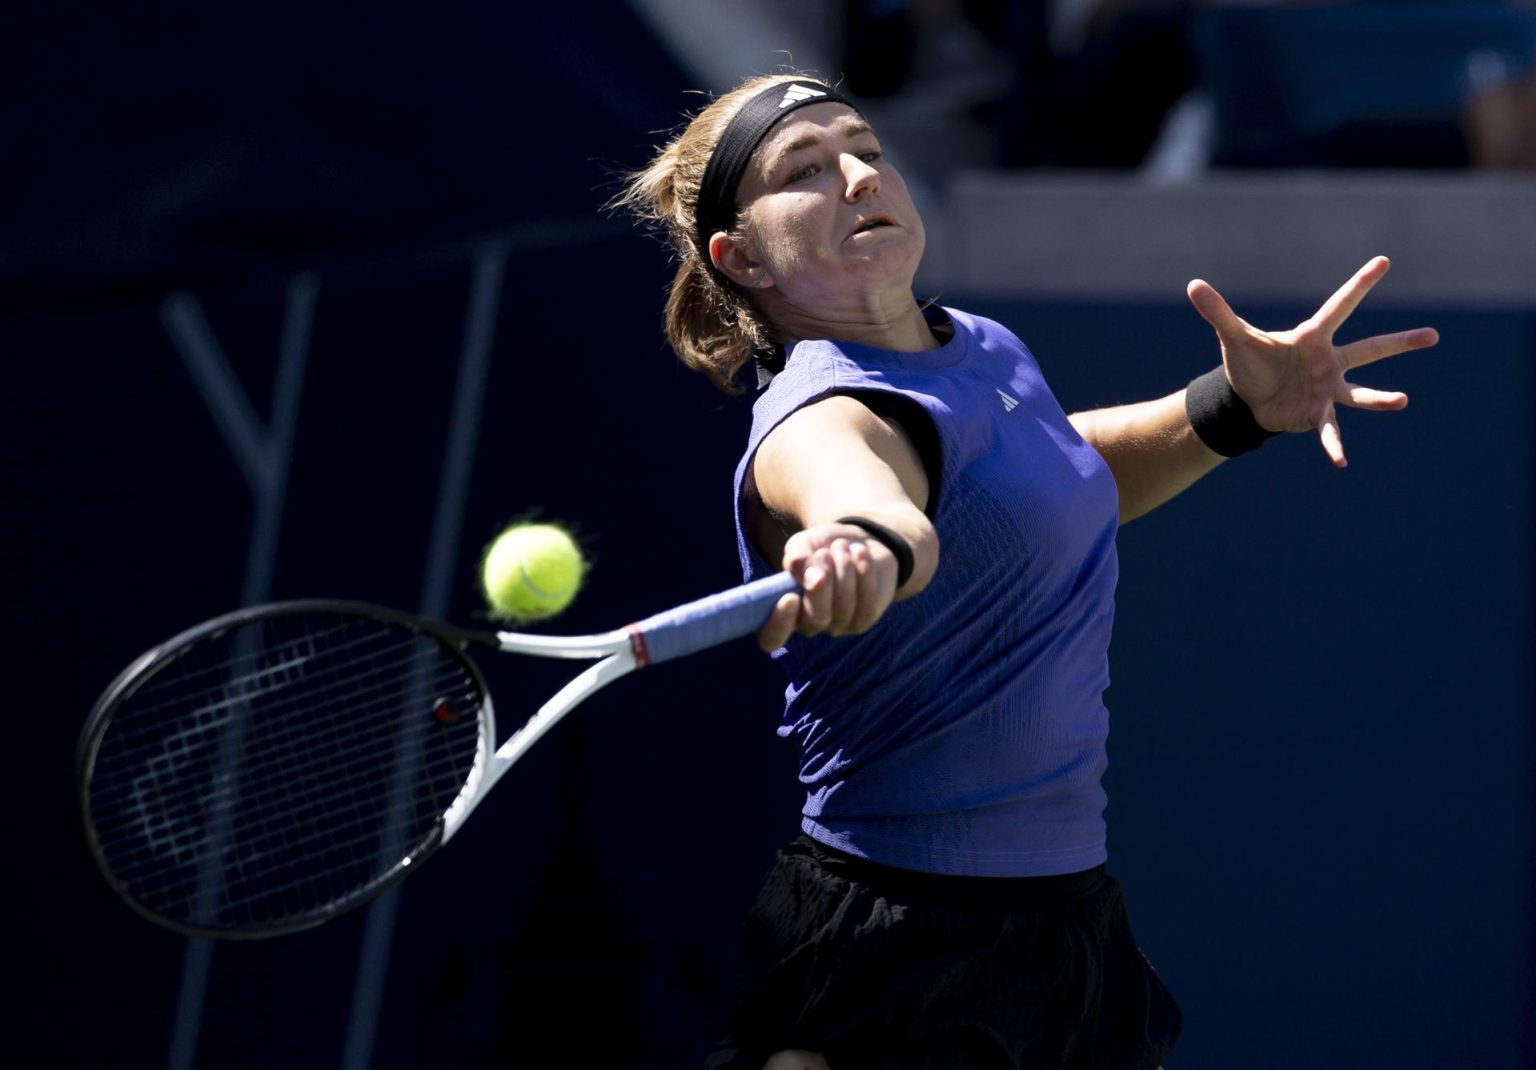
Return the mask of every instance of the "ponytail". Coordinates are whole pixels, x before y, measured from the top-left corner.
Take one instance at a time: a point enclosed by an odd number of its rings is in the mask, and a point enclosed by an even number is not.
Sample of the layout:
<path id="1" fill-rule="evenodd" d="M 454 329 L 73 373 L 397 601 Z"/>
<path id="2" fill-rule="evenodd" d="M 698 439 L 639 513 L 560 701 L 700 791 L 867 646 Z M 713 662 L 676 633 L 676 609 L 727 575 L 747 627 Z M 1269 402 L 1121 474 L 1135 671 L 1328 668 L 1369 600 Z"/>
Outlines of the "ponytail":
<path id="1" fill-rule="evenodd" d="M 723 284 L 695 253 L 684 257 L 675 274 L 666 305 L 664 324 L 668 340 L 680 360 L 689 368 L 707 375 L 714 384 L 726 393 L 739 394 L 743 389 L 736 376 L 750 361 L 754 352 L 768 344 L 767 331 L 750 303 L 742 294 Z"/>
<path id="2" fill-rule="evenodd" d="M 630 176 L 623 190 L 608 207 L 626 210 L 660 233 L 678 265 L 666 304 L 664 322 L 667 339 L 684 366 L 704 374 L 721 390 L 733 394 L 743 391 L 738 376 L 756 352 L 772 344 L 771 330 L 747 295 L 726 283 L 703 259 L 697 244 L 696 223 L 704 172 L 722 134 L 743 105 L 772 83 L 804 80 L 801 74 L 754 77 L 710 103 L 674 138 L 659 150 L 650 165 Z"/>

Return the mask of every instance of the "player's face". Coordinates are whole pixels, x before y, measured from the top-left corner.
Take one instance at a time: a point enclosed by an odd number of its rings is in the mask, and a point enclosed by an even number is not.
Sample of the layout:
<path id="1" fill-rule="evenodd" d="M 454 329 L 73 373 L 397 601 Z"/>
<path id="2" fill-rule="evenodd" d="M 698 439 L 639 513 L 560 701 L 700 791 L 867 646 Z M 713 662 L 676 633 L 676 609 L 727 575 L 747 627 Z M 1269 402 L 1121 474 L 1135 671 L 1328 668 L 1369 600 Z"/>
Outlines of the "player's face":
<path id="1" fill-rule="evenodd" d="M 925 230 L 901 176 L 885 158 L 878 140 L 866 122 L 846 105 L 827 103 L 800 108 L 772 131 L 757 151 L 741 183 L 737 201 L 746 207 L 747 251 L 784 299 L 798 305 L 806 299 L 892 288 L 909 293 L 925 244 Z"/>

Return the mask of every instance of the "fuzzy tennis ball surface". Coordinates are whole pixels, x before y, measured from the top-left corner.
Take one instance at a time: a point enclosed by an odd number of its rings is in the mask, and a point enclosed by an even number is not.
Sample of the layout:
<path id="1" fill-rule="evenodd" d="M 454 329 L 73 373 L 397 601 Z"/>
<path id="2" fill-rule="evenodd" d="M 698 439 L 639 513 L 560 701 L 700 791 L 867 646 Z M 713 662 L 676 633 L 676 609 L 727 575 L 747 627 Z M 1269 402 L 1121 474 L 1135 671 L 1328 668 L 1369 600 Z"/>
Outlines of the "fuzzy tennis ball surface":
<path id="1" fill-rule="evenodd" d="M 574 539 L 561 526 L 545 523 L 520 523 L 508 527 L 486 549 L 481 572 L 482 589 L 494 617 L 515 621 L 530 621 L 552 616 L 564 610 L 578 593 L 586 568 L 586 563 Z"/>

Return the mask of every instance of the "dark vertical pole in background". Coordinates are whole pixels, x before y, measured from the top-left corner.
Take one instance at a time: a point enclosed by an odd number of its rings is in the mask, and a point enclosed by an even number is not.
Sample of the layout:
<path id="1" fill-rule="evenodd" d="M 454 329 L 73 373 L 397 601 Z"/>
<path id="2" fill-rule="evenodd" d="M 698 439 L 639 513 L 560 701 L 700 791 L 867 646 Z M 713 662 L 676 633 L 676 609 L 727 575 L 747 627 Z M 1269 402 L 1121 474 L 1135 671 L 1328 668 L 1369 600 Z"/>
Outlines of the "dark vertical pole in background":
<path id="1" fill-rule="evenodd" d="M 319 280 L 305 273 L 289 285 L 268 429 L 264 428 L 219 345 L 196 299 L 187 293 L 172 294 L 162 305 L 161 320 L 250 488 L 255 505 L 240 604 L 250 605 L 268 598 L 274 571 L 305 366 L 312 329 Z M 194 1064 L 211 970 L 214 942 L 192 938 L 187 941 L 167 1063 L 170 1070 L 189 1070 Z"/>
<path id="2" fill-rule="evenodd" d="M 503 241 L 484 245 L 475 260 L 462 350 L 419 606 L 422 616 L 441 620 L 447 615 L 462 535 L 463 519 L 481 419 L 508 250 Z M 360 953 L 342 1060 L 343 1070 L 364 1070 L 371 1065 L 402 886 L 396 885 L 370 906 Z"/>

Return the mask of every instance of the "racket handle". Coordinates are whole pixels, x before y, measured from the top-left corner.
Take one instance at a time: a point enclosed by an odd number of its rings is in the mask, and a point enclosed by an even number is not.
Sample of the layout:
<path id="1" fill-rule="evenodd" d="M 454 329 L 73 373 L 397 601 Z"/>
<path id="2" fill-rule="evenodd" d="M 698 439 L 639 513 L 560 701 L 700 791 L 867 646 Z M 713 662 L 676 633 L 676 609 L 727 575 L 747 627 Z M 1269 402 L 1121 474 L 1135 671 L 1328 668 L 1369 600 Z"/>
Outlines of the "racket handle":
<path id="1" fill-rule="evenodd" d="M 629 631 L 637 647 L 645 650 L 642 664 L 654 664 L 684 656 L 755 632 L 765 623 L 779 598 L 799 588 L 791 574 L 781 572 L 773 575 L 663 612 L 631 625 Z"/>

